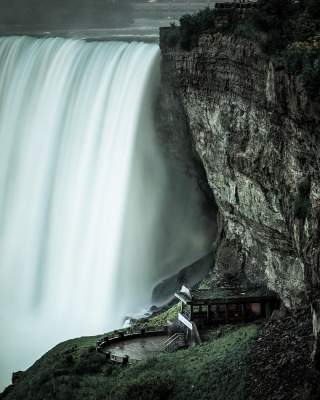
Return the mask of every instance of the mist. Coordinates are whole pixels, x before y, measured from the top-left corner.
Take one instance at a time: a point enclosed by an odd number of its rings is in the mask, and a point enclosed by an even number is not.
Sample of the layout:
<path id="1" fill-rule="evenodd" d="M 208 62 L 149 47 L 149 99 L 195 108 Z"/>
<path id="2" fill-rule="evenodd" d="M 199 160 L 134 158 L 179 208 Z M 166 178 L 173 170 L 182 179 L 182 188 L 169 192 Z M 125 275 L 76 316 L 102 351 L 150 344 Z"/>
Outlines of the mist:
<path id="1" fill-rule="evenodd" d="M 154 105 L 160 83 L 160 50 L 156 44 L 87 41 L 61 38 L 54 34 L 54 38 L 0 37 L 0 267 L 0 318 L 1 328 L 0 389 L 9 383 L 11 372 L 29 367 L 42 354 L 61 341 L 84 335 L 96 335 L 121 326 L 128 315 L 144 313 L 152 304 L 152 290 L 157 283 L 178 272 L 210 252 L 215 232 L 215 225 L 203 210 L 202 195 L 179 161 L 166 156 L 154 125 Z M 79 28 L 86 38 L 90 29 L 119 29 L 128 25 L 129 32 L 143 28 L 142 41 L 150 30 L 158 35 L 158 19 L 153 19 L 150 27 L 144 18 L 137 19 L 131 1 L 76 0 L 72 1 L 30 0 L 0 0 L 0 27 L 5 35 L 15 32 L 26 35 L 35 32 L 46 35 L 50 28 L 68 32 Z"/>
<path id="2" fill-rule="evenodd" d="M 90 42 L 57 38 L 44 39 L 10 37 L 0 39 L 0 189 L 0 318 L 1 322 L 0 365 L 2 384 L 8 383 L 11 371 L 24 369 L 55 344 L 73 337 L 99 334 L 122 326 L 128 314 L 144 313 L 152 304 L 152 289 L 158 281 L 177 272 L 209 252 L 213 240 L 212 223 L 203 212 L 200 193 L 177 161 L 165 159 L 154 125 L 153 108 L 160 82 L 160 50 L 156 44 L 109 42 Z M 23 339 L 29 337 L 27 347 Z"/>

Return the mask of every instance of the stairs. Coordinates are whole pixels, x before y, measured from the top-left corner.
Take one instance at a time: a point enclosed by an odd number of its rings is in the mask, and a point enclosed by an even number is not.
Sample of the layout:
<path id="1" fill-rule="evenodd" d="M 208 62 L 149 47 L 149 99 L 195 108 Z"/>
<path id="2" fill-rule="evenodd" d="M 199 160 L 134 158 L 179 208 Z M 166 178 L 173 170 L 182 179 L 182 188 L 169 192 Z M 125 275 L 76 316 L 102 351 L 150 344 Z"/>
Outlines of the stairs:
<path id="1" fill-rule="evenodd" d="M 167 339 L 162 343 L 162 350 L 168 352 L 173 352 L 181 348 L 183 348 L 186 346 L 186 342 L 185 335 L 182 333 L 175 333 Z"/>

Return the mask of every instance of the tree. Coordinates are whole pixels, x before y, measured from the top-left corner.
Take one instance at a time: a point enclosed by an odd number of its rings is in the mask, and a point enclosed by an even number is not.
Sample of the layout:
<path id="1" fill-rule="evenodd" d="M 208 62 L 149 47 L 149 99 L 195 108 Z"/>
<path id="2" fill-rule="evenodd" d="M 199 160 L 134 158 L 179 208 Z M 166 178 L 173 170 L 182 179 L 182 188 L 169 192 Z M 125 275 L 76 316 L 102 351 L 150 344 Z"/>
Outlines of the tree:
<path id="1" fill-rule="evenodd" d="M 320 18 L 320 1 L 318 0 L 308 0 L 307 6 L 307 10 L 310 16 L 314 18 Z"/>
<path id="2" fill-rule="evenodd" d="M 267 32 L 273 29 L 281 30 L 286 20 L 293 16 L 297 10 L 295 4 L 290 0 L 259 0 L 257 4 L 257 10 L 254 17 L 255 23 L 259 29 Z"/>

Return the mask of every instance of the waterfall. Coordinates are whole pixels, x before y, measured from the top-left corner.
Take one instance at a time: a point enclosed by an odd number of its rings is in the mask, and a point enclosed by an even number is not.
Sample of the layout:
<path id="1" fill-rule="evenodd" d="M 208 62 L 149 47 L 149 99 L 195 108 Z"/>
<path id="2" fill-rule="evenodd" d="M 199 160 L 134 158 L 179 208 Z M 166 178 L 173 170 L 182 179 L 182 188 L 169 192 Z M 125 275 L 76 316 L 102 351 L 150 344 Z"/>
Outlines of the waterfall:
<path id="1" fill-rule="evenodd" d="M 195 209 L 197 201 L 195 194 L 180 193 L 186 185 L 185 178 L 169 171 L 157 146 L 152 119 L 152 105 L 159 81 L 159 50 L 157 45 L 114 42 L 89 42 L 56 38 L 38 39 L 23 37 L 0 38 L 0 321 L 1 325 L 0 358 L 0 384 L 8 383 L 11 371 L 25 368 L 39 356 L 60 341 L 78 336 L 99 334 L 120 326 L 126 313 L 133 313 L 149 304 L 153 284 L 173 271 L 168 269 L 169 264 L 177 270 L 203 253 L 208 244 L 207 236 L 202 233 L 202 225 L 192 217 L 188 218 L 188 211 Z M 169 180 L 177 178 L 175 191 L 168 193 Z M 159 257 L 159 241 L 165 252 Z M 162 220 L 167 211 L 167 221 Z"/>

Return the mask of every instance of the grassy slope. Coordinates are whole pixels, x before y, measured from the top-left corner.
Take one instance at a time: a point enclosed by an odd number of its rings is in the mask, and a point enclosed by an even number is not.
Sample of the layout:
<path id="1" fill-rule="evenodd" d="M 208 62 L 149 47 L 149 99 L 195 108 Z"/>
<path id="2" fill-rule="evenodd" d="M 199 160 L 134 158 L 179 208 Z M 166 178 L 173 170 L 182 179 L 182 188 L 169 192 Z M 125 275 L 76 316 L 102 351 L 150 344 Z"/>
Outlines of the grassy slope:
<path id="1" fill-rule="evenodd" d="M 68 341 L 59 345 L 47 353 L 32 367 L 27 371 L 12 391 L 2 397 L 7 400 L 49 400 L 53 399 L 62 400 L 107 400 L 112 399 L 127 400 L 139 400 L 175 399 L 183 400 L 187 398 L 225 400 L 245 400 L 244 386 L 247 368 L 244 360 L 257 330 L 256 325 L 233 327 L 211 335 L 208 342 L 200 346 L 170 354 L 162 354 L 151 360 L 128 367 L 112 366 L 106 363 L 103 356 L 96 353 L 92 346 L 97 338 L 82 338 Z"/>
<path id="2" fill-rule="evenodd" d="M 141 328 L 149 328 L 160 327 L 166 325 L 167 325 L 167 321 L 174 321 L 177 317 L 181 307 L 180 303 L 177 303 L 166 310 L 155 315 L 150 317 L 141 319 L 136 321 L 133 325 L 138 327 Z"/>

